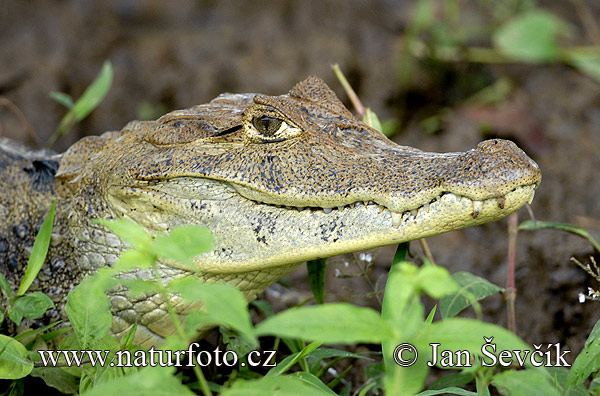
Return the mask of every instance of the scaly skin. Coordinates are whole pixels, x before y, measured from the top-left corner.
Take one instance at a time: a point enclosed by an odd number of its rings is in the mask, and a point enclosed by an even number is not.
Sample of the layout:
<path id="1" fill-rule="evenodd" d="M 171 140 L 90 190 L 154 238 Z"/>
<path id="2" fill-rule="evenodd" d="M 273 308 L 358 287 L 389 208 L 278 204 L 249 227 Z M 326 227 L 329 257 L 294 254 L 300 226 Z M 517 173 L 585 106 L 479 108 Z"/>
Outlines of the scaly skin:
<path id="1" fill-rule="evenodd" d="M 495 220 L 507 215 L 531 200 L 542 177 L 538 166 L 513 143 L 499 139 L 482 142 L 475 149 L 461 153 L 426 153 L 410 147 L 399 146 L 355 118 L 320 79 L 311 77 L 295 86 L 287 95 L 277 96 L 224 94 L 207 104 L 169 113 L 154 122 L 131 122 L 121 131 L 82 139 L 61 156 L 55 179 L 52 172 L 53 161 L 46 158 L 46 166 L 37 165 L 46 176 L 36 187 L 32 175 L 22 170 L 25 165 L 32 166 L 31 154 L 23 154 L 21 159 L 5 158 L 4 162 L 16 169 L 16 175 L 2 182 L 8 188 L 20 188 L 19 196 L 1 197 L 10 225 L 27 223 L 33 231 L 54 198 L 58 201 L 54 240 L 37 288 L 50 293 L 62 308 L 67 291 L 100 266 L 113 264 L 126 245 L 103 227 L 89 223 L 93 218 L 127 217 L 154 233 L 163 233 L 183 224 L 205 224 L 215 235 L 215 249 L 195 261 L 203 280 L 234 283 L 251 299 L 302 261 L 412 240 Z M 121 290 L 110 292 L 114 316 L 112 332 L 122 335 L 135 320 L 138 324 L 137 342 L 146 345 L 155 344 L 174 331 L 158 295 L 134 299 Z M 16 285 L 20 278 L 33 232 L 21 238 L 5 224 L 1 234 L 10 248 L 2 252 L 2 272 Z M 162 278 L 169 279 L 191 274 L 174 262 L 161 263 Z M 37 197 L 35 208 L 23 205 L 23 195 Z M 177 311 L 183 314 L 190 308 L 173 296 Z M 147 271 L 135 271 L 124 276 L 148 277 Z"/>

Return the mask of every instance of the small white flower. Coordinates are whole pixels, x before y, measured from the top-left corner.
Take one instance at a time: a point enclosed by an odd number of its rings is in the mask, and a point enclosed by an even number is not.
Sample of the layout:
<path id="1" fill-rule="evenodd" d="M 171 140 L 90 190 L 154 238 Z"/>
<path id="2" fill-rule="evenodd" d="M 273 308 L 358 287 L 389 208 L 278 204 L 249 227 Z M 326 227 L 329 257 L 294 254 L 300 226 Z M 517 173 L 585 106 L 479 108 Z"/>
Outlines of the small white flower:
<path id="1" fill-rule="evenodd" d="M 584 303 L 586 301 L 586 297 L 583 293 L 579 293 L 578 296 L 579 299 L 579 303 Z"/>

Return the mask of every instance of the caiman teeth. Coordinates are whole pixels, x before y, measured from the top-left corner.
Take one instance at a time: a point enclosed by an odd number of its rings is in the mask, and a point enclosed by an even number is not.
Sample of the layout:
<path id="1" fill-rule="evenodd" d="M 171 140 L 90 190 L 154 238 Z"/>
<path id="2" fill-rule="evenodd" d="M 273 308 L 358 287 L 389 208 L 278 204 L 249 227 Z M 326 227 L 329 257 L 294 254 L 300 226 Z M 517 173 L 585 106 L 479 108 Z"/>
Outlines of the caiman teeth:
<path id="1" fill-rule="evenodd" d="M 399 228 L 402 223 L 402 213 L 394 212 L 392 212 L 392 227 L 397 228 Z"/>
<path id="2" fill-rule="evenodd" d="M 438 195 L 428 202 L 418 207 L 401 212 L 397 212 L 390 209 L 371 200 L 367 200 L 356 201 L 346 205 L 326 208 L 320 207 L 300 207 L 284 205 L 258 203 L 288 210 L 293 210 L 302 211 L 306 209 L 313 211 L 321 211 L 327 215 L 335 211 L 352 210 L 363 206 L 367 207 L 373 205 L 378 206 L 378 214 L 383 216 L 385 212 L 390 212 L 393 228 L 399 228 L 403 220 L 408 222 L 408 218 L 412 216 L 416 222 L 417 218 L 425 215 L 430 212 L 431 205 L 440 200 L 445 200 L 449 203 L 461 203 L 465 206 L 472 205 L 472 217 L 475 218 L 479 217 L 484 207 L 484 202 L 493 198 L 500 209 L 504 209 L 506 198 L 505 196 L 493 197 L 483 200 L 476 200 L 446 191 Z M 531 204 L 535 191 L 531 189 L 532 193 L 528 203 Z M 526 188 L 531 186 L 519 186 L 511 191 L 514 191 L 520 188 Z"/>
<path id="3" fill-rule="evenodd" d="M 531 205 L 534 198 L 535 192 L 535 190 L 533 190 L 530 198 L 528 202 L 529 205 Z"/>

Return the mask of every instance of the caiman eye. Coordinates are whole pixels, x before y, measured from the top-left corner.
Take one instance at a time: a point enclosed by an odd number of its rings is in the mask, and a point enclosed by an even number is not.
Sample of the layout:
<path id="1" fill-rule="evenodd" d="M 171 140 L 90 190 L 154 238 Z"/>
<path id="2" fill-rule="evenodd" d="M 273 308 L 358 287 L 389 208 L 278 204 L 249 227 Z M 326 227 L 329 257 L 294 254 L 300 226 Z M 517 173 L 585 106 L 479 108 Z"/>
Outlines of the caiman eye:
<path id="1" fill-rule="evenodd" d="M 281 119 L 274 118 L 266 116 L 259 117 L 253 117 L 252 122 L 253 126 L 262 134 L 266 136 L 272 136 L 280 129 L 283 122 Z"/>

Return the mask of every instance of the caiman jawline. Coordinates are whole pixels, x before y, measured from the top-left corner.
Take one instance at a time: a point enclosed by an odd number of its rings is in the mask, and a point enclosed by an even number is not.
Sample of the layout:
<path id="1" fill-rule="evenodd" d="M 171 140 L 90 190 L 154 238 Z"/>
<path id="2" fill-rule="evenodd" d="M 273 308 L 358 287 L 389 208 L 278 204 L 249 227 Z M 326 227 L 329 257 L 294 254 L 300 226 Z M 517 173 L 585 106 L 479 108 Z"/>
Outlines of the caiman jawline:
<path id="1" fill-rule="evenodd" d="M 321 211 L 327 214 L 334 213 L 349 209 L 351 210 L 363 206 L 378 206 L 380 215 L 385 215 L 389 213 L 392 223 L 392 227 L 399 228 L 403 222 L 409 221 L 411 216 L 415 219 L 423 213 L 430 211 L 430 206 L 443 198 L 455 202 L 465 200 L 472 205 L 472 211 L 471 215 L 475 219 L 479 216 L 483 207 L 486 202 L 495 202 L 499 209 L 504 209 L 505 200 L 507 195 L 517 192 L 530 195 L 526 202 L 530 205 L 533 199 L 538 184 L 535 183 L 516 187 L 503 195 L 482 200 L 475 200 L 466 196 L 446 191 L 438 195 L 428 202 L 415 208 L 399 212 L 391 210 L 385 206 L 377 203 L 372 200 L 366 201 L 358 201 L 341 206 L 333 207 L 328 207 L 294 206 L 274 204 L 248 199 L 258 204 L 289 210 L 302 211 L 306 210 L 313 211 Z"/>

